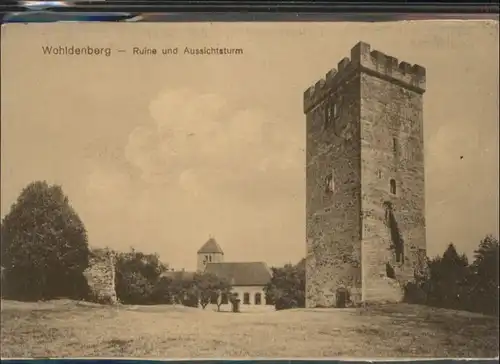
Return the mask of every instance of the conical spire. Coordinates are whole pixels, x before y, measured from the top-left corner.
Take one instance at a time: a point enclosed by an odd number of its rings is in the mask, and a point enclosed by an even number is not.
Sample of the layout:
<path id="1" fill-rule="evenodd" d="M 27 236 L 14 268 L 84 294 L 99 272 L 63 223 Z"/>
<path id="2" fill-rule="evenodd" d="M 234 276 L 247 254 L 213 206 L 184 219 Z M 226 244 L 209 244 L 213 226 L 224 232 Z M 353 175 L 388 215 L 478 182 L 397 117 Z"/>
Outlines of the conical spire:
<path id="1" fill-rule="evenodd" d="M 198 254 L 204 253 L 202 254 L 217 253 L 224 254 L 221 248 L 217 242 L 216 241 L 212 234 L 210 234 L 209 237 L 208 241 L 199 249 Z"/>

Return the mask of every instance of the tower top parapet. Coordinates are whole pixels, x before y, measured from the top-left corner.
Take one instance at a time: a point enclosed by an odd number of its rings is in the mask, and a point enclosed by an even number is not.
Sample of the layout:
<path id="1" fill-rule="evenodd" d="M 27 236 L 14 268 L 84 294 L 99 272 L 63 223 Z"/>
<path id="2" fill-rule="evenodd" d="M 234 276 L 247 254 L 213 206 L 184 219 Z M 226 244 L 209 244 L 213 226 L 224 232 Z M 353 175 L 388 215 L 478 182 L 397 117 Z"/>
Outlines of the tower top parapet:
<path id="1" fill-rule="evenodd" d="M 331 69 L 324 78 L 319 80 L 304 92 L 304 113 L 308 112 L 324 99 L 330 91 L 340 84 L 355 71 L 364 72 L 370 74 L 422 94 L 426 91 L 426 69 L 418 64 L 412 64 L 405 61 L 400 61 L 396 58 L 385 54 L 377 50 L 372 50 L 370 45 L 363 42 L 358 42 L 351 50 L 351 58 L 345 57 L 338 64 L 337 69 Z"/>

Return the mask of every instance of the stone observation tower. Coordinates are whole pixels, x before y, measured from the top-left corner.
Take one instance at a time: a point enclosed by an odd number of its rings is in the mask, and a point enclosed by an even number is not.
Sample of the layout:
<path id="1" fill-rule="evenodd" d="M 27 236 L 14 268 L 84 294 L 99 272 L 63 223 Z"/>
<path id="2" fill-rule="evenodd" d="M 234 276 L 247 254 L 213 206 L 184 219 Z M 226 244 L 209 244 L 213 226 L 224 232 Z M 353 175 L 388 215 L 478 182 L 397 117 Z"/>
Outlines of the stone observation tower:
<path id="1" fill-rule="evenodd" d="M 426 70 L 422 66 L 410 64 L 370 48 L 369 44 L 360 42 L 351 49 L 351 57 L 342 59 L 337 68 L 330 71 L 304 93 L 304 110 L 307 122 L 306 210 L 307 214 L 306 307 L 335 306 L 341 307 L 361 301 L 399 301 L 403 298 L 402 288 L 422 268 L 426 253 L 423 127 L 423 96 L 426 86 Z"/>

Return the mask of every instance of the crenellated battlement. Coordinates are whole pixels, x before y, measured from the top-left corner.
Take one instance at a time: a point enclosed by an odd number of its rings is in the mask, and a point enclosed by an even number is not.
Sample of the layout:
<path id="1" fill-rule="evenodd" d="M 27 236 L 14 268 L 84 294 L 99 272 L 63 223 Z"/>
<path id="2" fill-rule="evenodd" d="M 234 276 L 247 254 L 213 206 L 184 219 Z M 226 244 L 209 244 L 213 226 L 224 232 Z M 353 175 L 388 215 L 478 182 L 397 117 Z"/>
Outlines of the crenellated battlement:
<path id="1" fill-rule="evenodd" d="M 336 69 L 331 69 L 325 76 L 304 92 L 304 113 L 306 113 L 323 100 L 330 92 L 341 84 L 345 79 L 350 77 L 354 71 L 364 72 L 387 80 L 387 81 L 395 83 L 419 93 L 424 93 L 426 88 L 426 69 L 418 64 L 411 64 L 405 61 L 400 61 L 396 58 L 385 54 L 377 50 L 372 50 L 369 44 L 360 42 L 351 49 L 351 57 L 342 59 L 338 64 Z"/>

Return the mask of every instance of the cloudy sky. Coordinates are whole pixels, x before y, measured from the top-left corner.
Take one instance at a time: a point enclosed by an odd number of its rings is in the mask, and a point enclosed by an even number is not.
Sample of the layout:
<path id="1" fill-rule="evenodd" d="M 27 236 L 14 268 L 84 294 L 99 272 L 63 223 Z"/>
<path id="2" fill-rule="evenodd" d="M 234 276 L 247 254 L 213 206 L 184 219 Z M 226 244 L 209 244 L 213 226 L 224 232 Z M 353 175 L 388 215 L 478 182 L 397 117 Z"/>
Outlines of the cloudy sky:
<path id="1" fill-rule="evenodd" d="M 297 261 L 305 255 L 305 120 L 302 110 L 303 91 L 349 53 L 352 46 L 361 40 L 384 52 L 405 61 L 426 65 L 428 78 L 424 110 L 428 255 L 440 254 L 451 241 L 469 255 L 486 233 L 498 234 L 498 25 L 484 22 L 435 22 L 359 23 L 164 24 L 10 25 L 2 27 L 1 215 L 5 215 L 23 187 L 35 179 L 61 184 L 88 229 L 90 245 L 126 250 L 132 246 L 147 252 L 156 252 L 175 268 L 194 269 L 197 249 L 213 234 L 225 251 L 227 261 L 263 260 L 272 265 Z M 45 56 L 40 49 L 45 45 L 66 45 L 122 48 L 141 47 L 181 47 L 219 46 L 244 48 L 244 56 L 140 56 L 115 52 L 111 57 Z"/>

